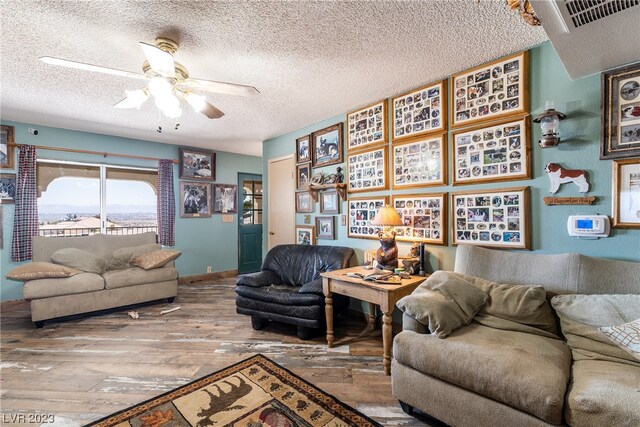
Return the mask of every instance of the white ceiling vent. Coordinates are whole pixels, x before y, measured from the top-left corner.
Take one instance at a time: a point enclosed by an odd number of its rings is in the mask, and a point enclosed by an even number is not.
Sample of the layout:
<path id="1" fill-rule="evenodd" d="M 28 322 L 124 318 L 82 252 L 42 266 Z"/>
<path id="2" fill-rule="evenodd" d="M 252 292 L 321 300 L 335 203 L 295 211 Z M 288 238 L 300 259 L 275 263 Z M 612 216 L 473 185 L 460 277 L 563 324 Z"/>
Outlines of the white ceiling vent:
<path id="1" fill-rule="evenodd" d="M 630 63 L 640 61 L 640 0 L 532 0 L 532 5 L 548 36 L 570 76 L 574 79 Z"/>

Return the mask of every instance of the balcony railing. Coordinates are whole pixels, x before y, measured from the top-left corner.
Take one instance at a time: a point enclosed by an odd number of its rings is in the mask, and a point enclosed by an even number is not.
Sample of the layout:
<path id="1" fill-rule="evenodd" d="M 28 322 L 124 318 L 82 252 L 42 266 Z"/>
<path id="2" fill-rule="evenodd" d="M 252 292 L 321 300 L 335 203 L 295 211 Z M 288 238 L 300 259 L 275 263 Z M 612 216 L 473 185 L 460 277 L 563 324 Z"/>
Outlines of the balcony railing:
<path id="1" fill-rule="evenodd" d="M 37 235 L 44 237 L 74 237 L 87 236 L 100 233 L 100 228 L 49 228 L 45 229 L 40 229 Z M 125 235 L 138 234 L 148 232 L 157 232 L 157 226 L 123 226 L 121 227 L 109 227 L 105 230 L 107 235 Z"/>

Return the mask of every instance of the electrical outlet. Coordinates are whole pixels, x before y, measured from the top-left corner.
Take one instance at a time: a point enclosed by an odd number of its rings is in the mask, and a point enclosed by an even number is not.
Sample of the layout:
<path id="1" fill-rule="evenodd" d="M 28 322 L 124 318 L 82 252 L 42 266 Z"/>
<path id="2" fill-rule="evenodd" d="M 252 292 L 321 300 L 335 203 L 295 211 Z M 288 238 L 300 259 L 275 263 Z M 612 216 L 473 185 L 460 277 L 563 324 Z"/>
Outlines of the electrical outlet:
<path id="1" fill-rule="evenodd" d="M 212 271 L 212 266 L 207 266 L 207 273 L 211 273 Z"/>

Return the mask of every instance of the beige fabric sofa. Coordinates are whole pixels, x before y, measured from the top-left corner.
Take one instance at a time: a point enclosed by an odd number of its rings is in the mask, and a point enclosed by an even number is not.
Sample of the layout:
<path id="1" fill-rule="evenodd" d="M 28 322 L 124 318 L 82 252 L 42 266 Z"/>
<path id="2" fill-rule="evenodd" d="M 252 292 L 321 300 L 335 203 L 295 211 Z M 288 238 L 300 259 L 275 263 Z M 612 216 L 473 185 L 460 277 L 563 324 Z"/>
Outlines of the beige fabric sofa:
<path id="1" fill-rule="evenodd" d="M 596 360 L 573 361 L 571 350 L 563 340 L 513 331 L 496 329 L 472 322 L 443 339 L 430 335 L 427 327 L 404 313 L 402 331 L 394 340 L 392 366 L 392 387 L 394 397 L 398 399 L 406 412 L 411 413 L 415 407 L 450 426 L 543 426 L 568 424 L 574 426 L 640 426 L 640 362 L 636 365 Z M 462 245 L 457 248 L 455 271 L 497 282 L 521 285 L 543 285 L 550 296 L 554 294 L 640 294 L 640 263 L 601 259 L 575 254 L 548 255 L 501 251 Z"/>
<path id="2" fill-rule="evenodd" d="M 43 326 L 45 320 L 162 299 L 168 299 L 171 303 L 177 294 L 178 274 L 172 261 L 163 267 L 146 271 L 137 267 L 115 270 L 107 270 L 101 275 L 90 273 L 83 273 L 67 278 L 42 279 L 25 282 L 23 289 L 23 297 L 30 302 L 32 320 L 38 328 Z M 114 250 L 125 247 L 133 247 L 156 242 L 156 234 L 152 232 L 122 236 L 115 236 L 98 234 L 84 237 L 41 237 L 37 236 L 33 238 L 33 261 L 49 262 L 53 253 L 62 248 L 78 248 L 92 253 L 109 261 Z"/>

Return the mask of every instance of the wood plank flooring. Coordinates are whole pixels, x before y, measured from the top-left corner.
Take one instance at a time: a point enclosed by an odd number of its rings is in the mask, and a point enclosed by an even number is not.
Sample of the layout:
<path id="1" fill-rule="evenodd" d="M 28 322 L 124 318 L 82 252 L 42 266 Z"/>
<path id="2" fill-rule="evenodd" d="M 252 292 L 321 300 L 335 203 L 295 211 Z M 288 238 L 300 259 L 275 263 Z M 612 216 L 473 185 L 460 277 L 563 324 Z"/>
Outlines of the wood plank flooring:
<path id="1" fill-rule="evenodd" d="M 390 377 L 383 375 L 381 337 L 370 337 L 328 349 L 323 335 L 307 342 L 297 339 L 294 326 L 272 323 L 263 331 L 255 331 L 250 327 L 250 317 L 236 314 L 234 285 L 235 278 L 179 286 L 178 296 L 172 305 L 162 303 L 135 307 L 141 316 L 137 321 L 128 317 L 125 309 L 95 316 L 77 316 L 64 321 L 46 322 L 44 329 L 36 329 L 31 322 L 28 302 L 1 302 L 0 395 L 0 421 L 2 425 L 29 425 L 16 422 L 15 414 L 55 414 L 55 426 L 71 426 L 82 425 L 170 390 L 258 353 L 265 355 L 313 384 L 385 425 L 394 426 L 422 426 L 427 425 L 405 414 L 391 394 Z M 367 326 L 364 317 L 343 317 L 336 325 L 336 338 L 356 337 Z M 179 305 L 182 309 L 160 316 L 161 310 Z"/>

